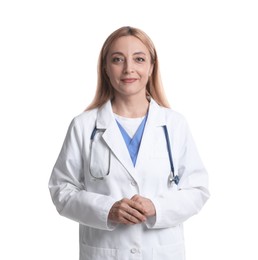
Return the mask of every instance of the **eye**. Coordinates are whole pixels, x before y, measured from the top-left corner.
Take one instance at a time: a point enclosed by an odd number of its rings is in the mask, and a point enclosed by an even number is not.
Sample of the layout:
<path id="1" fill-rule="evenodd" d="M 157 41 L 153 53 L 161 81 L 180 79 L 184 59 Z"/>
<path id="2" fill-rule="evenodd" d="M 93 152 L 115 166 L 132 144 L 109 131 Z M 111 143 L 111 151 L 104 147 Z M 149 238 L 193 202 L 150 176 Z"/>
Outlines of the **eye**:
<path id="1" fill-rule="evenodd" d="M 122 63 L 124 60 L 124 58 L 122 57 L 113 57 L 112 60 L 113 63 Z"/>
<path id="2" fill-rule="evenodd" d="M 146 61 L 145 60 L 143 57 L 142 57 L 136 57 L 136 61 L 141 63 Z"/>

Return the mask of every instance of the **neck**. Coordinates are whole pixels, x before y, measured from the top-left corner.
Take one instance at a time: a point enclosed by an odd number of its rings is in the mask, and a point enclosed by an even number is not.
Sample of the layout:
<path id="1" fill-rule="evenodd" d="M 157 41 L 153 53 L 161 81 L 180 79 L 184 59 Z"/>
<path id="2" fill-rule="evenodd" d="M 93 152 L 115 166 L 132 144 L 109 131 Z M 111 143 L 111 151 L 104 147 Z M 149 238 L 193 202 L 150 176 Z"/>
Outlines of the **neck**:
<path id="1" fill-rule="evenodd" d="M 121 116 L 126 117 L 132 118 L 141 117 L 145 116 L 148 110 L 149 106 L 149 102 L 145 96 L 141 98 L 131 97 L 120 97 L 116 96 L 112 102 L 112 106 L 113 112 Z"/>

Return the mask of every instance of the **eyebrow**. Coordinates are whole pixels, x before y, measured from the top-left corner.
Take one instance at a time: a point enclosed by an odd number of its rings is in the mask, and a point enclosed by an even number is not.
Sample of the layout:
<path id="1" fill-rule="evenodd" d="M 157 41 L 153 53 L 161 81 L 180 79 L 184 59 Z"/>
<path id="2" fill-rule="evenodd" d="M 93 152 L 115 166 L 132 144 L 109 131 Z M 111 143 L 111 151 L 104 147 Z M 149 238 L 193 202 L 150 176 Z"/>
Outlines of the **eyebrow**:
<path id="1" fill-rule="evenodd" d="M 114 52 L 113 53 L 112 51 L 111 56 L 114 55 L 118 55 L 116 54 L 121 55 L 125 55 L 121 52 L 117 51 Z M 147 55 L 143 52 L 140 51 L 138 52 L 133 53 L 133 55 L 145 55 L 145 56 Z"/>

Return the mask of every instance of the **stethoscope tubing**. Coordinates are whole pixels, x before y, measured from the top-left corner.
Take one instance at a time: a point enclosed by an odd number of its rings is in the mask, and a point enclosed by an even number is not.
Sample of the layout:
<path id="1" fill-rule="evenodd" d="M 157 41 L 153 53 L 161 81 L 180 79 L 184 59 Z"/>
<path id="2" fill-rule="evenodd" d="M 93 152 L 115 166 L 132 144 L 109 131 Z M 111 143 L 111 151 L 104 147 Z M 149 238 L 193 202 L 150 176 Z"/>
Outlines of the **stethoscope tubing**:
<path id="1" fill-rule="evenodd" d="M 168 155 L 169 155 L 170 169 L 169 183 L 172 184 L 173 181 L 177 186 L 180 180 L 178 175 L 175 175 L 172 153 L 171 148 L 169 136 L 168 132 L 167 127 L 165 124 L 163 127 L 166 140 Z M 95 126 L 93 130 L 90 138 L 91 142 L 90 153 L 90 163 L 91 165 L 92 147 L 92 146 L 96 133 L 99 129 Z M 89 167 L 89 171 L 91 176 L 96 179 L 102 180 L 104 179 L 104 175 L 103 177 L 97 177 L 92 174 L 91 167 Z M 110 150 L 109 153 L 109 169 L 106 175 L 106 176 L 109 175 L 111 155 Z"/>
<path id="2" fill-rule="evenodd" d="M 168 153 L 169 157 L 170 165 L 170 176 L 169 181 L 170 183 L 174 182 L 177 186 L 179 182 L 179 178 L 177 174 L 175 177 L 175 174 L 172 154 L 170 142 L 169 136 L 168 132 L 167 127 L 165 124 L 163 127 L 165 135 L 167 146 Z"/>

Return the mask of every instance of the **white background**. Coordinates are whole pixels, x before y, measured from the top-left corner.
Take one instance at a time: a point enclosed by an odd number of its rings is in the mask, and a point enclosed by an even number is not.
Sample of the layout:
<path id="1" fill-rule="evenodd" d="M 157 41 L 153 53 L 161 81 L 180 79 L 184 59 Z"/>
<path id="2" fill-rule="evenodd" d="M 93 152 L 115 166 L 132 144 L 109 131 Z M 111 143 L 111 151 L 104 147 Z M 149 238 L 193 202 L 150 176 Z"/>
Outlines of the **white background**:
<path id="1" fill-rule="evenodd" d="M 186 252 L 188 260 L 247 259 L 258 259 L 257 242 L 258 223 L 257 204 L 258 195 L 257 188 L 258 174 L 257 159 L 258 139 L 257 106 L 258 68 L 258 10 L 256 1 L 245 0 L 189 1 L 159 1 L 143 0 L 119 1 L 111 0 L 107 1 L 25 0 L 21 1 L 1 0 L 0 7 L 0 119 L 1 200 L 0 229 L 1 242 L 0 259 L 10 259 L 65 260 L 78 259 L 78 224 L 59 216 L 52 204 L 47 186 L 52 168 L 59 152 L 69 124 L 72 118 L 83 111 L 94 95 L 97 74 L 96 72 L 98 55 L 103 42 L 110 33 L 121 26 L 129 25 L 141 28 L 151 37 L 155 44 L 159 55 L 164 86 L 173 109 L 183 113 L 188 121 L 202 158 L 209 172 L 210 182 L 211 198 L 200 213 L 189 220 L 185 224 Z"/>

